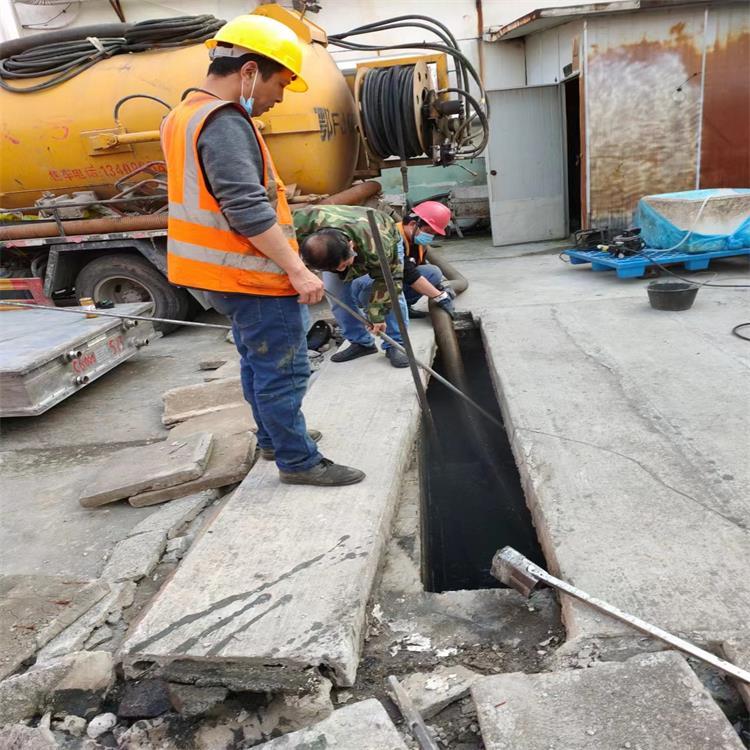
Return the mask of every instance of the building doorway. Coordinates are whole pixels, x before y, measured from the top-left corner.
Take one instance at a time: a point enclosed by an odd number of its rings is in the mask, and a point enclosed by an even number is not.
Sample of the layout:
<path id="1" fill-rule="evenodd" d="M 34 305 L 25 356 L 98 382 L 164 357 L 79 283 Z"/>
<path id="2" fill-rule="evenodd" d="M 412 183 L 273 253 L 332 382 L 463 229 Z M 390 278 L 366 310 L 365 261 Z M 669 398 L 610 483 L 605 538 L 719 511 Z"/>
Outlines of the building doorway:
<path id="1" fill-rule="evenodd" d="M 565 115 L 566 149 L 567 201 L 568 226 L 571 234 L 582 228 L 581 214 L 582 210 L 581 194 L 582 184 L 581 124 L 580 103 L 580 79 L 578 75 L 566 79 L 563 83 L 563 92 Z"/>

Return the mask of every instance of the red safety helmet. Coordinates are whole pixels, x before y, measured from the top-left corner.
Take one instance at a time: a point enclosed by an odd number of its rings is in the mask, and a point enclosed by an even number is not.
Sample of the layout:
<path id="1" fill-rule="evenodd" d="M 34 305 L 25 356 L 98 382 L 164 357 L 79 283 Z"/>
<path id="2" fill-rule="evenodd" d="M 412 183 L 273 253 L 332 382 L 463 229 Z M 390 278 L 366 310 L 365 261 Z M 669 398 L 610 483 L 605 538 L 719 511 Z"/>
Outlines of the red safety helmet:
<path id="1" fill-rule="evenodd" d="M 426 201 L 419 204 L 411 210 L 415 214 L 432 228 L 438 235 L 446 235 L 446 228 L 451 219 L 451 211 L 445 204 L 435 201 Z"/>

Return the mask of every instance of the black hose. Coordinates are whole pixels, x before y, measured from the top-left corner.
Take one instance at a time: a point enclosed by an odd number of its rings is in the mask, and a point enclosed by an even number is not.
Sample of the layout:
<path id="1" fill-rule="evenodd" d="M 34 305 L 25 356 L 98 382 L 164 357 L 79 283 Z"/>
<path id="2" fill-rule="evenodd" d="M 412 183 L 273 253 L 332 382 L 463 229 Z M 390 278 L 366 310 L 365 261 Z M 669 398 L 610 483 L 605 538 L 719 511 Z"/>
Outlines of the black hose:
<path id="1" fill-rule="evenodd" d="M 0 88 L 17 93 L 31 93 L 48 89 L 72 78 L 104 59 L 116 55 L 161 48 L 167 48 L 199 43 L 211 37 L 226 22 L 209 15 L 203 15 L 145 21 L 140 23 L 87 27 L 97 29 L 108 29 L 114 26 L 122 27 L 125 35 L 109 37 L 92 34 L 87 38 L 80 39 L 81 30 L 77 30 L 78 38 L 61 39 L 52 35 L 34 35 L 40 43 L 23 49 L 19 52 L 1 56 L 0 62 Z M 36 78 L 41 76 L 52 76 L 43 81 L 28 87 L 15 87 L 5 82 L 9 80 Z"/>
<path id="2" fill-rule="evenodd" d="M 413 91 L 414 65 L 385 68 L 373 68 L 367 71 L 362 87 L 361 97 L 362 119 L 366 137 L 371 148 L 382 160 L 396 155 L 403 160 L 422 155 L 423 151 L 416 128 Z"/>
<path id="3" fill-rule="evenodd" d="M 123 37 L 126 31 L 131 28 L 133 24 L 127 23 L 113 23 L 109 24 L 96 24 L 60 30 L 45 32 L 7 41 L 0 43 L 0 59 L 5 59 L 23 52 L 32 48 L 44 45 L 77 40 L 84 40 L 88 37 L 106 38 Z"/>

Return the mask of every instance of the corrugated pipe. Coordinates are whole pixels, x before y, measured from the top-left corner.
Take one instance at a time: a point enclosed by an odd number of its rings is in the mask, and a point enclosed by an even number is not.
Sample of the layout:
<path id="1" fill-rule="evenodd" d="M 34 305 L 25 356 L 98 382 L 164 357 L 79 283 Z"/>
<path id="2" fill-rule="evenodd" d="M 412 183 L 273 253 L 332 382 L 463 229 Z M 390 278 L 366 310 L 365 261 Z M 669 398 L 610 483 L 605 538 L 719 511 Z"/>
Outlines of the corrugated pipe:
<path id="1" fill-rule="evenodd" d="M 163 214 L 153 215 L 133 216 L 84 220 L 74 220 L 61 222 L 64 231 L 64 235 L 60 233 L 57 223 L 36 221 L 0 228 L 0 241 L 94 234 L 118 233 L 132 231 L 149 231 L 167 228 L 167 215 Z"/>
<path id="2" fill-rule="evenodd" d="M 37 46 L 77 40 L 83 40 L 88 37 L 107 38 L 113 38 L 124 37 L 126 32 L 134 25 L 130 23 L 112 23 L 110 24 L 98 24 L 36 34 L 0 43 L 0 59 L 4 59 L 21 53 Z"/>

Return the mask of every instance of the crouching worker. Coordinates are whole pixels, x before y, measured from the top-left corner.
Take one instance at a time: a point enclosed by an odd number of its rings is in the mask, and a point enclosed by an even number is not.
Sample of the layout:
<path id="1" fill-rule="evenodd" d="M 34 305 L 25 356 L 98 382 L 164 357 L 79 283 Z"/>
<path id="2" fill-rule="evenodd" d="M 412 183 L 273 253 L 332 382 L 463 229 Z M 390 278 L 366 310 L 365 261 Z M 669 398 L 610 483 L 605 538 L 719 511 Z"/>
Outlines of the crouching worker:
<path id="1" fill-rule="evenodd" d="M 443 279 L 442 271 L 439 267 L 427 262 L 426 247 L 434 241 L 435 234 L 444 236 L 451 217 L 450 209 L 442 203 L 435 201 L 425 201 L 414 207 L 398 226 L 405 246 L 404 271 L 404 293 L 408 308 L 410 318 L 423 318 L 427 314 L 413 309 L 413 305 L 423 296 L 432 299 L 453 318 L 455 314 L 453 303 L 455 293 Z"/>
<path id="2" fill-rule="evenodd" d="M 241 380 L 245 399 L 250 403 L 257 425 L 257 437 L 262 457 L 276 461 L 282 483 L 326 486 L 349 485 L 363 480 L 364 472 L 325 459 L 315 446 L 321 434 L 307 431 L 301 405 L 310 377 L 300 303 L 317 303 L 323 296 L 323 284 L 301 261 L 284 190 L 266 146 L 251 117 L 261 115 L 283 99 L 285 91 L 302 92 L 308 89 L 301 75 L 302 45 L 293 31 L 277 21 L 258 15 L 243 15 L 224 25 L 208 43 L 211 62 L 201 89 L 191 89 L 165 119 L 162 129 L 162 145 L 168 168 L 168 279 L 175 285 L 205 290 L 213 307 L 231 318 L 234 338 L 241 360 Z"/>
<path id="3" fill-rule="evenodd" d="M 367 214 L 372 209 L 356 206 L 340 206 L 327 205 L 308 207 L 294 211 L 293 216 L 302 258 L 309 267 L 322 271 L 325 289 L 348 306 L 363 311 L 371 324 L 369 328 L 334 301 L 330 300 L 332 311 L 349 345 L 331 357 L 333 362 L 344 362 L 378 352 L 373 333 L 383 332 L 399 343 L 403 343 L 377 253 Z M 408 322 L 408 313 L 404 295 L 400 292 L 403 276 L 403 241 L 395 223 L 386 213 L 374 211 L 391 272 L 400 294 L 395 303 L 400 305 L 403 318 Z M 408 367 L 408 358 L 401 352 L 384 340 L 383 349 L 392 366 L 399 368 Z"/>

